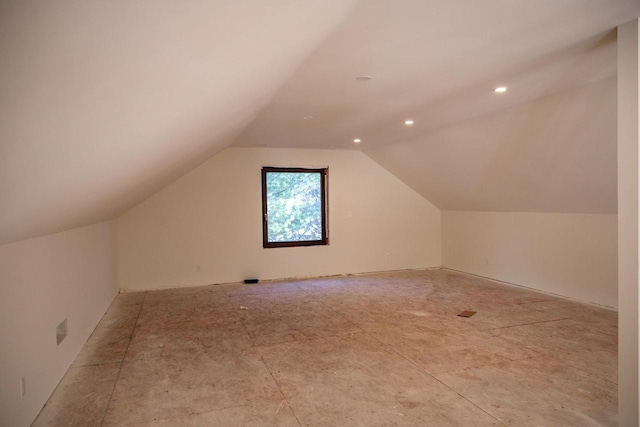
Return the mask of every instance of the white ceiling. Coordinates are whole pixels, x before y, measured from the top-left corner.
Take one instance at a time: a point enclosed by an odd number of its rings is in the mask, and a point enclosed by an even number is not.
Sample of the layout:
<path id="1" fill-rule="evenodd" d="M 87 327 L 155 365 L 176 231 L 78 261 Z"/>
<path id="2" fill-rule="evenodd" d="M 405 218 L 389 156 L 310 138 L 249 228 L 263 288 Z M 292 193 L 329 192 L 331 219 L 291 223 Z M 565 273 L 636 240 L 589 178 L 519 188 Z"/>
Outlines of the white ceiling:
<path id="1" fill-rule="evenodd" d="M 26 2 L 5 0 L 0 3 L 0 244 L 113 218 L 229 145 L 246 146 L 346 148 L 363 150 L 442 208 L 501 210 L 606 211 L 612 197 L 600 194 L 583 196 L 597 201 L 566 206 L 555 200 L 568 189 L 534 202 L 521 198 L 508 201 L 512 193 L 498 187 L 480 204 L 465 195 L 466 179 L 448 186 L 433 186 L 430 181 L 445 182 L 450 178 L 434 161 L 433 173 L 424 173 L 424 164 L 415 164 L 408 148 L 443 158 L 442 165 L 454 162 L 455 151 L 428 148 L 443 129 L 551 94 L 604 81 L 616 74 L 614 27 L 639 15 L 640 2 L 625 0 L 455 0 L 363 0 L 359 1 L 291 0 L 194 0 L 187 2 L 164 0 L 89 2 L 68 0 Z M 460 170 L 481 170 L 487 158 L 459 155 Z M 585 168 L 595 169 L 591 155 L 573 161 L 570 175 L 582 179 Z M 567 130 L 554 136 L 560 145 L 576 136 L 580 126 L 566 125 Z M 511 148 L 498 157 L 508 165 L 518 150 Z M 508 94 L 496 95 L 490 91 L 497 83 L 509 86 Z M 530 169 L 510 169 L 514 183 Z M 610 139 L 608 121 L 604 122 L 601 139 Z M 357 75 L 372 75 L 370 82 L 355 82 Z M 401 123 L 410 116 L 417 122 L 410 129 Z M 529 174 L 546 187 L 544 174 Z M 615 152 L 615 144 L 593 144 Z M 521 112 L 503 113 L 519 120 Z M 357 146 L 350 141 L 357 136 L 364 140 Z M 567 102 L 584 102 L 577 94 Z M 580 183 L 561 182 L 567 189 Z M 610 182 L 608 172 L 603 172 L 602 181 Z M 538 146 L 531 136 L 530 150 Z M 579 122 L 584 116 L 572 115 Z"/>
<path id="2" fill-rule="evenodd" d="M 628 19 L 639 9 L 637 1 L 604 1 L 600 0 L 408 1 L 393 2 L 381 0 L 359 2 L 355 9 L 284 85 L 269 104 L 233 143 L 238 146 L 311 147 L 351 148 L 364 150 L 391 143 L 552 93 L 616 75 L 615 25 Z M 491 90 L 498 85 L 509 85 L 509 93 L 498 97 Z M 369 75 L 373 79 L 365 83 L 357 82 L 355 76 Z M 406 118 L 413 118 L 416 124 L 409 129 L 402 124 Z M 360 146 L 354 147 L 353 138 L 362 138 Z M 303 120 L 308 115 L 314 116 L 314 120 Z"/>
<path id="3" fill-rule="evenodd" d="M 598 82 L 522 104 L 449 126 L 393 144 L 378 147 L 366 152 L 369 156 L 442 209 L 449 210 L 586 213 L 617 213 L 617 125 L 616 78 L 612 77 Z"/>

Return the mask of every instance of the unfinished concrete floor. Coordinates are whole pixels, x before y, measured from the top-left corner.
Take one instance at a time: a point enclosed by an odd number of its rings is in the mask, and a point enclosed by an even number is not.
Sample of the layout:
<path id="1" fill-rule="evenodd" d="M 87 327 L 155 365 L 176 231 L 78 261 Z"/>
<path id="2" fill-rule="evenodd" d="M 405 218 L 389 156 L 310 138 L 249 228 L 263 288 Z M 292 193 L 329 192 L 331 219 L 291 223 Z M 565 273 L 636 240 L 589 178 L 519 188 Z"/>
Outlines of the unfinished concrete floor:
<path id="1" fill-rule="evenodd" d="M 263 283 L 252 285 L 230 285 L 119 294 L 37 419 L 34 426 L 491 426 L 566 426 L 617 425 L 617 313 L 445 270 L 429 271 L 406 271 L 320 279 Z M 478 311 L 473 317 L 463 318 L 456 315 L 465 309 Z"/>

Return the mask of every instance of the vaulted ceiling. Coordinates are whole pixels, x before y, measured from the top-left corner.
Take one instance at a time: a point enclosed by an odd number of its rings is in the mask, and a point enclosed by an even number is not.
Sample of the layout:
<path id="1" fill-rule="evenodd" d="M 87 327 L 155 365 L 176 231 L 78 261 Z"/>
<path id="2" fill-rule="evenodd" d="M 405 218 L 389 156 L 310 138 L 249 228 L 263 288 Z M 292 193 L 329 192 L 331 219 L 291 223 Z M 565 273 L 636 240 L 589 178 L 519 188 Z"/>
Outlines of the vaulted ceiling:
<path id="1" fill-rule="evenodd" d="M 4 0 L 0 7 L 0 244 L 114 218 L 227 146 L 360 149 L 443 209 L 615 212 L 615 77 L 616 69 L 615 26 L 639 16 L 640 4 L 637 0 L 500 0 L 474 1 L 384 0 L 336 1 L 314 0 L 220 0 L 108 2 Z M 491 92 L 499 84 L 510 87 L 502 96 Z M 412 127 L 402 124 L 407 117 L 414 120 Z M 357 76 L 370 76 L 369 81 L 356 81 Z"/>

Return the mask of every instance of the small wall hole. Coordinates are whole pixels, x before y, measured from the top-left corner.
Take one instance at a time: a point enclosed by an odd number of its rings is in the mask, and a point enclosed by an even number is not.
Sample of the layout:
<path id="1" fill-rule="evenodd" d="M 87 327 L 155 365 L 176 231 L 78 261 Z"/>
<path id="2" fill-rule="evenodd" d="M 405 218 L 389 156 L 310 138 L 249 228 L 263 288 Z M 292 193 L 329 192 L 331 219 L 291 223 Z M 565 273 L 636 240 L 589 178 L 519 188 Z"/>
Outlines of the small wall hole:
<path id="1" fill-rule="evenodd" d="M 65 319 L 57 326 L 56 331 L 56 335 L 57 345 L 60 345 L 62 341 L 66 338 L 67 334 L 67 319 Z"/>

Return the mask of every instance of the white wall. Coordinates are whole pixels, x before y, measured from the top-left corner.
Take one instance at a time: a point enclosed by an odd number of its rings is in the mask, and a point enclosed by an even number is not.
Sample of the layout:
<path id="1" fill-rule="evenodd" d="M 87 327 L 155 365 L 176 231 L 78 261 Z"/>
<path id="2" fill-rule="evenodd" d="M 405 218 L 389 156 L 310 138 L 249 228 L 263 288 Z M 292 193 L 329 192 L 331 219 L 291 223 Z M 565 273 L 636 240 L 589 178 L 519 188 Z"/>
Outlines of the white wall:
<path id="1" fill-rule="evenodd" d="M 441 261 L 440 210 L 362 153 L 354 151 L 332 150 L 229 148 L 118 218 L 118 259 L 120 288 L 141 289 L 187 286 L 239 281 L 246 278 L 272 279 L 439 266 Z M 262 244 L 261 201 L 261 166 L 329 166 L 329 246 L 263 249 Z"/>
<path id="2" fill-rule="evenodd" d="M 508 213 L 491 212 L 442 211 L 443 263 L 445 267 L 561 295 L 585 302 L 617 307 L 617 215 L 607 214 Z"/>
<path id="3" fill-rule="evenodd" d="M 73 361 L 117 293 L 115 270 L 115 222 L 111 221 L 47 236 L 21 241 L 0 246 L 0 426 L 29 426 Z M 58 346 L 56 342 L 56 326 L 66 318 L 68 323 L 68 337 Z M 20 378 L 26 376 L 26 395 L 20 396 Z"/>

